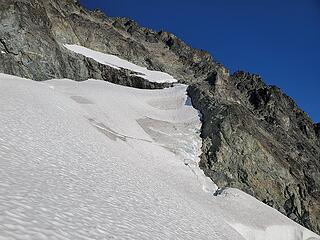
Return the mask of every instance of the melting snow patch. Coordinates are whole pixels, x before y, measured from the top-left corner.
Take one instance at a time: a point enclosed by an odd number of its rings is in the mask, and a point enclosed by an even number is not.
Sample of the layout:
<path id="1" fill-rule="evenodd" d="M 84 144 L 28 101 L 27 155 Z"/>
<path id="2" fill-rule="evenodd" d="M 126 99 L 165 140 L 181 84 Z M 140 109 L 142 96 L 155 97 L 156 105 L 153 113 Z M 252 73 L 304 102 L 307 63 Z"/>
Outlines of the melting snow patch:
<path id="1" fill-rule="evenodd" d="M 148 70 L 147 68 L 139 66 L 128 61 L 120 58 L 114 55 L 110 54 L 103 53 L 89 49 L 85 47 L 77 45 L 69 45 L 65 44 L 64 46 L 68 49 L 74 52 L 93 59 L 98 62 L 106 65 L 116 69 L 121 69 L 121 68 L 133 71 L 138 74 L 132 74 L 140 77 L 145 79 L 151 82 L 164 83 L 173 83 L 178 81 L 172 77 L 172 76 L 164 72 Z"/>

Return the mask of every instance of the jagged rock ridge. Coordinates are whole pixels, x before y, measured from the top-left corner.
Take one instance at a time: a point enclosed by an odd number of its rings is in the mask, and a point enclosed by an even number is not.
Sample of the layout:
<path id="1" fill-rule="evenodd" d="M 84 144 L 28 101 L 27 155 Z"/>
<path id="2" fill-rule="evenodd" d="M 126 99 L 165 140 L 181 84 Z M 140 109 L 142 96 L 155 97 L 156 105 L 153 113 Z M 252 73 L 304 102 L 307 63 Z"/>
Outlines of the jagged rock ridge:
<path id="1" fill-rule="evenodd" d="M 281 211 L 292 219 L 320 234 L 320 140 L 320 124 L 313 124 L 309 117 L 298 108 L 292 100 L 275 87 L 265 85 L 259 76 L 238 71 L 230 77 L 227 69 L 217 62 L 206 52 L 192 49 L 173 35 L 164 31 L 156 32 L 139 26 L 135 22 L 125 18 L 108 18 L 98 11 L 90 12 L 81 7 L 77 1 L 71 0 L 2 0 L 0 4 L 0 72 L 41 80 L 56 78 L 69 78 L 77 80 L 92 78 L 101 79 L 124 85 L 145 88 L 158 88 L 164 86 L 148 82 L 138 77 L 131 76 L 129 72 L 124 70 L 116 70 L 69 51 L 62 46 L 66 43 L 80 45 L 99 51 L 114 54 L 150 69 L 168 72 L 181 82 L 190 84 L 189 92 L 194 105 L 203 113 L 203 126 L 202 130 L 203 146 L 201 166 L 209 177 L 222 187 L 234 186 L 243 190 Z"/>

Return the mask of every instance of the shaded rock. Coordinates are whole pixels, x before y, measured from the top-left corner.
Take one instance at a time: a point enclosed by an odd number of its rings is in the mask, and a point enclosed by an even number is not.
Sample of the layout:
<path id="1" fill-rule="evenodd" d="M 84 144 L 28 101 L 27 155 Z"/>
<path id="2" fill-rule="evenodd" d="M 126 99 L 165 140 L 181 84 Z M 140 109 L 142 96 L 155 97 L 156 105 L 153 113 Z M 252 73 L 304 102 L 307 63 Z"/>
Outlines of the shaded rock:
<path id="1" fill-rule="evenodd" d="M 316 123 L 318 124 L 315 124 L 315 131 L 318 138 L 320 138 L 320 123 Z"/>

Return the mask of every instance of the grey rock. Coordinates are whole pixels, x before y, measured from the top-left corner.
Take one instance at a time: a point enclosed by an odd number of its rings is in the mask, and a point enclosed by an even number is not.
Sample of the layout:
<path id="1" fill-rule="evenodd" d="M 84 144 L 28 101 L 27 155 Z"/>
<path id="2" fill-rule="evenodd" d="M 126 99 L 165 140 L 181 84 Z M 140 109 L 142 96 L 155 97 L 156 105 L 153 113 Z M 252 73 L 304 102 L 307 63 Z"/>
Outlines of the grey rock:
<path id="1" fill-rule="evenodd" d="M 62 44 L 77 44 L 103 52 L 113 54 L 150 69 L 164 71 L 172 75 L 182 83 L 190 84 L 188 91 L 194 106 L 201 111 L 203 124 L 201 134 L 203 142 L 200 166 L 209 177 L 218 184 L 221 189 L 228 187 L 236 187 L 256 197 L 265 203 L 277 209 L 295 221 L 320 234 L 320 124 L 313 124 L 309 117 L 297 107 L 295 103 L 278 88 L 264 84 L 260 76 L 240 71 L 229 76 L 229 71 L 204 51 L 193 49 L 172 34 L 164 31 L 155 31 L 141 27 L 135 22 L 126 18 L 114 18 L 106 16 L 100 11 L 88 11 L 80 6 L 78 0 L 0 0 L 0 72 L 38 80 L 45 80 L 55 78 L 68 78 L 80 81 L 91 78 L 100 79 L 127 86 L 152 89 L 166 87 L 171 85 L 151 83 L 141 78 L 131 75 L 131 71 L 114 69 L 67 50 Z"/>
<path id="2" fill-rule="evenodd" d="M 207 175 L 221 187 L 234 187 L 239 188 L 256 197 L 265 203 L 277 209 L 295 221 L 319 233 L 320 213 L 320 145 L 318 139 L 318 133 L 309 117 L 296 106 L 292 99 L 285 95 L 277 87 L 265 85 L 258 75 L 241 72 L 237 72 L 229 77 L 216 77 L 215 82 L 211 79 L 206 82 L 193 84 L 189 88 L 189 93 L 192 97 L 193 104 L 202 112 L 203 116 L 202 138 L 204 138 L 200 165 Z"/>
<path id="3" fill-rule="evenodd" d="M 319 139 L 320 139 L 320 123 L 318 123 L 314 125 L 316 134 Z"/>

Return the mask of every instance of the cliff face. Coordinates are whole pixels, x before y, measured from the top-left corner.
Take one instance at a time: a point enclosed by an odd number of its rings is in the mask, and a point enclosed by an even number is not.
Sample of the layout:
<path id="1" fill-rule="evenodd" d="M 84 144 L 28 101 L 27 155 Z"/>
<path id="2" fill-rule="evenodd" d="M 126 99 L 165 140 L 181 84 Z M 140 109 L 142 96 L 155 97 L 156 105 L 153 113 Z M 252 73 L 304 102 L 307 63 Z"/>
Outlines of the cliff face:
<path id="1" fill-rule="evenodd" d="M 236 187 L 249 193 L 285 214 L 292 219 L 320 234 L 320 125 L 312 123 L 308 116 L 299 109 L 292 100 L 275 87 L 265 85 L 259 76 L 239 71 L 230 77 L 227 69 L 217 62 L 206 52 L 193 49 L 188 46 L 171 34 L 163 31 L 157 32 L 140 27 L 134 22 L 125 18 L 110 18 L 97 11 L 90 12 L 82 8 L 76 0 L 34 0 L 30 1 L 20 0 L 1 0 L 0 7 L 0 72 L 40 80 L 55 78 L 69 78 L 77 80 L 92 78 L 101 79 L 124 85 L 142 88 L 159 88 L 163 85 L 148 82 L 141 78 L 131 76 L 128 71 L 114 69 L 69 51 L 62 45 L 66 43 L 80 45 L 103 52 L 117 55 L 149 69 L 165 71 L 183 83 L 190 84 L 189 93 L 193 103 L 203 114 L 202 136 L 203 140 L 201 167 L 220 187 Z"/>
<path id="2" fill-rule="evenodd" d="M 309 228 L 319 232 L 320 200 L 320 146 L 316 128 L 305 113 L 300 110 L 292 100 L 275 87 L 265 85 L 259 76 L 242 72 L 238 72 L 229 77 L 218 77 L 214 80 L 193 85 L 188 89 L 194 104 L 203 114 L 203 122 L 202 135 L 203 141 L 201 161 L 201 168 L 220 186 L 230 186 L 242 189 L 269 205 L 275 208 L 297 222 Z"/>

